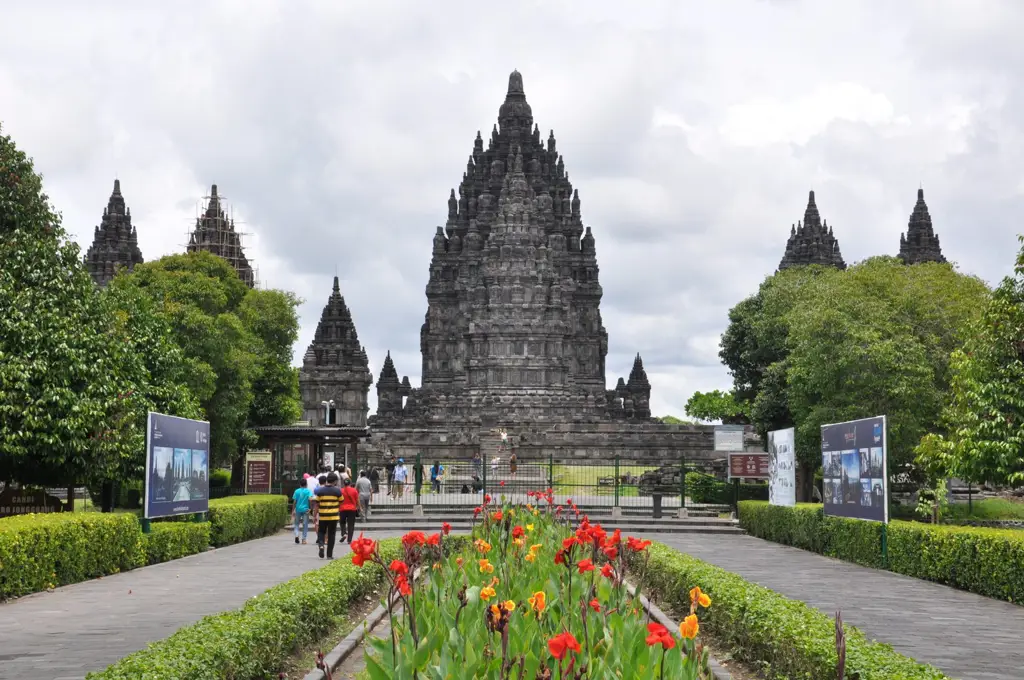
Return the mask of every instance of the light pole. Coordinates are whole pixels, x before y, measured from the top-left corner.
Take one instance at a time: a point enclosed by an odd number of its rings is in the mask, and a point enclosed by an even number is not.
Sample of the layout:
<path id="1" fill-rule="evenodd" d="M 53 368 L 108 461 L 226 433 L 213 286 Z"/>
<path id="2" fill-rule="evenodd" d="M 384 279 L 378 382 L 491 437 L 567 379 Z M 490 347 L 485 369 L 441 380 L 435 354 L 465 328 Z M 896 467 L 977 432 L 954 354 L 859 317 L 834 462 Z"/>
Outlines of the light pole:
<path id="1" fill-rule="evenodd" d="M 331 421 L 331 411 L 333 408 L 335 403 L 332 399 L 328 401 L 322 401 L 321 403 L 325 410 L 325 424 L 328 425 L 332 424 Z"/>

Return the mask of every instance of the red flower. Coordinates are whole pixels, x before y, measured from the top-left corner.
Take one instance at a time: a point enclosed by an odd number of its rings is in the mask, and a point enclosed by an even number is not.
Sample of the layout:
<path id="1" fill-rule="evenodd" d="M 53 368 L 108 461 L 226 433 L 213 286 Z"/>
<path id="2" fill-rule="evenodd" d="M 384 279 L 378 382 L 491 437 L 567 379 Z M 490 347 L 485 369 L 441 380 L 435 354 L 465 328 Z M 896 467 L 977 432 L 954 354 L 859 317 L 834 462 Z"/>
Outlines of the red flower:
<path id="1" fill-rule="evenodd" d="M 492 520 L 496 522 L 500 522 L 503 518 L 503 514 L 501 510 L 494 512 L 491 516 Z"/>
<path id="2" fill-rule="evenodd" d="M 616 559 L 618 552 L 618 546 L 614 545 L 608 545 L 602 549 L 606 556 L 610 559 Z"/>
<path id="3" fill-rule="evenodd" d="M 600 613 L 601 610 L 599 601 L 594 597 L 589 603 L 589 605 L 595 612 Z"/>
<path id="4" fill-rule="evenodd" d="M 655 623 L 649 623 L 647 626 L 648 634 L 646 638 L 647 645 L 650 646 L 661 644 L 664 650 L 673 648 L 676 643 L 675 639 L 662 624 Z"/>
<path id="5" fill-rule="evenodd" d="M 593 571 L 595 567 L 590 559 L 582 559 L 578 564 L 578 570 L 580 574 L 587 573 L 585 572 Z"/>
<path id="6" fill-rule="evenodd" d="M 504 487 L 506 483 L 504 482 L 506 481 L 502 480 L 499 482 L 499 486 Z"/>
<path id="7" fill-rule="evenodd" d="M 627 537 L 627 547 L 632 550 L 637 552 L 641 552 L 651 545 L 651 540 L 643 540 L 632 537 Z"/>
<path id="8" fill-rule="evenodd" d="M 443 522 L 442 525 L 442 530 L 444 535 L 449 535 L 451 531 L 451 526 L 448 522 Z"/>
<path id="9" fill-rule="evenodd" d="M 408 597 L 412 594 L 412 590 L 410 585 L 406 577 L 400 574 L 395 580 L 400 593 L 404 596 Z"/>
<path id="10" fill-rule="evenodd" d="M 366 561 L 371 560 L 376 549 L 376 544 L 372 539 L 364 538 L 362 532 L 357 540 L 351 542 L 352 556 L 352 561 L 354 565 L 361 567 Z"/>
<path id="11" fill-rule="evenodd" d="M 409 532 L 403 536 L 401 540 L 403 545 L 407 548 L 411 548 L 415 546 L 426 544 L 426 535 L 421 531 L 415 530 Z"/>
<path id="12" fill-rule="evenodd" d="M 602 576 L 611 579 L 614 577 L 614 570 L 611 564 L 606 564 L 602 565 L 601 572 Z"/>
<path id="13" fill-rule="evenodd" d="M 484 499 L 484 503 L 485 505 L 490 503 L 492 499 L 491 498 L 490 494 L 485 494 Z"/>
<path id="14" fill-rule="evenodd" d="M 562 549 L 557 551 L 554 557 L 554 564 L 566 564 L 566 549 Z"/>
<path id="15" fill-rule="evenodd" d="M 404 562 L 400 560 L 393 560 L 390 565 L 390 570 L 394 573 L 401 576 L 407 576 L 408 572 L 408 565 Z"/>
<path id="16" fill-rule="evenodd" d="M 481 512 L 482 511 L 482 507 L 475 507 L 473 511 L 474 517 L 478 516 Z"/>
<path id="17" fill-rule="evenodd" d="M 548 647 L 551 654 L 554 658 L 560 661 L 565 657 L 567 651 L 580 652 L 581 650 L 580 644 L 572 634 L 568 632 L 564 632 L 548 640 Z"/>
<path id="18" fill-rule="evenodd" d="M 513 538 L 520 538 L 525 534 L 523 527 L 518 525 L 513 528 L 512 535 Z"/>
<path id="19" fill-rule="evenodd" d="M 427 537 L 426 541 L 426 545 L 435 546 L 439 546 L 441 541 L 441 533 L 434 533 Z"/>
<path id="20" fill-rule="evenodd" d="M 572 547 L 580 542 L 576 537 L 570 537 L 563 540 L 562 545 L 563 545 L 563 549 L 568 550 L 572 548 Z"/>

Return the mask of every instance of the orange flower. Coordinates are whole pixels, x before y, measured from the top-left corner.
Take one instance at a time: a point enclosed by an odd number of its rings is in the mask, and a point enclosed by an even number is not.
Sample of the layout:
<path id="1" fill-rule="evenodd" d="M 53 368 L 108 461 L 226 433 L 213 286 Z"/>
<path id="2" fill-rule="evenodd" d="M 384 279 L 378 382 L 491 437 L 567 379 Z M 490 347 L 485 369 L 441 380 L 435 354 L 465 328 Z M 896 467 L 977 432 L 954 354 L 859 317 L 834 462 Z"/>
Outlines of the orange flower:
<path id="1" fill-rule="evenodd" d="M 476 548 L 480 554 L 484 555 L 491 551 L 492 547 L 488 542 L 482 539 L 477 539 L 473 542 Z"/>
<path id="2" fill-rule="evenodd" d="M 534 562 L 536 558 L 535 554 L 531 552 L 526 555 L 525 554 L 525 559 L 529 562 Z"/>
<path id="3" fill-rule="evenodd" d="M 702 591 L 700 587 L 698 585 L 689 591 L 691 601 L 691 605 L 698 605 L 706 608 L 710 606 L 712 602 L 710 597 Z"/>
<path id="4" fill-rule="evenodd" d="M 480 594 L 480 598 L 486 602 L 487 601 L 496 596 L 496 590 L 492 587 L 488 586 L 481 589 Z"/>
<path id="5" fill-rule="evenodd" d="M 518 538 L 513 538 L 513 542 L 517 547 L 521 547 L 525 545 L 525 538 L 520 537 Z"/>
<path id="6" fill-rule="evenodd" d="M 699 625 L 697 617 L 694 613 L 686 617 L 681 623 L 679 627 L 681 637 L 688 639 L 694 639 L 697 635 L 699 631 Z"/>
<path id="7" fill-rule="evenodd" d="M 495 569 L 493 565 L 486 559 L 482 559 L 478 561 L 479 565 L 479 569 L 481 573 L 493 573 Z"/>
<path id="8" fill-rule="evenodd" d="M 511 600 L 506 600 L 502 606 L 507 612 L 511 612 L 515 610 L 516 606 L 515 602 Z"/>
<path id="9" fill-rule="evenodd" d="M 548 647 L 551 654 L 554 658 L 560 661 L 563 659 L 568 651 L 580 652 L 581 648 L 579 643 L 573 635 L 569 632 L 564 632 L 548 640 Z"/>
<path id="10" fill-rule="evenodd" d="M 459 567 L 461 567 L 463 563 L 463 559 L 461 556 L 456 558 L 456 565 Z"/>
<path id="11" fill-rule="evenodd" d="M 656 623 L 649 623 L 647 626 L 648 634 L 646 638 L 646 642 L 649 647 L 660 643 L 665 650 L 675 648 L 676 640 L 663 625 Z"/>
<path id="12" fill-rule="evenodd" d="M 537 591 L 530 597 L 527 600 L 532 610 L 536 611 L 539 614 L 543 612 L 546 607 L 546 594 L 542 591 Z"/>

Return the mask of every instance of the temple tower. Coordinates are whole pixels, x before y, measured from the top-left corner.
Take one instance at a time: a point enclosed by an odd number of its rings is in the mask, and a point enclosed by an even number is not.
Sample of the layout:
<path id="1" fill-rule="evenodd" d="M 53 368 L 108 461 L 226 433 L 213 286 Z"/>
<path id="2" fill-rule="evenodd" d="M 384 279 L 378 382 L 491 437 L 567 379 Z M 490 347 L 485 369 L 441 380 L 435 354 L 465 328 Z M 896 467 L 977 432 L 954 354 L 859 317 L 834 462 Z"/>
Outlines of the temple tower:
<path id="1" fill-rule="evenodd" d="M 918 189 L 917 200 L 909 220 L 907 232 L 901 235 L 900 242 L 899 258 L 906 264 L 914 264 L 924 262 L 947 262 L 941 251 L 938 235 L 934 233 L 931 218 L 923 196 L 923 189 Z"/>
<path id="2" fill-rule="evenodd" d="M 367 421 L 369 388 L 373 381 L 366 352 L 360 344 L 351 314 L 340 292 L 338 277 L 334 277 L 332 292 L 324 308 L 312 342 L 306 352 L 299 373 L 299 384 L 305 420 L 309 420 L 313 425 L 341 425 L 353 427 L 366 427 Z M 328 410 L 322 402 L 332 402 L 328 423 Z"/>
<path id="3" fill-rule="evenodd" d="M 137 232 L 131 221 L 131 214 L 122 195 L 119 180 L 115 180 L 112 193 L 109 198 L 99 226 L 95 227 L 93 243 L 87 250 L 84 261 L 86 267 L 97 286 L 104 287 L 112 280 L 118 270 L 124 269 L 130 271 L 138 264 L 143 263 L 143 257 L 138 245 Z"/>
<path id="4" fill-rule="evenodd" d="M 815 264 L 845 269 L 846 265 L 841 254 L 838 242 L 833 233 L 832 228 L 822 221 L 816 205 L 814 191 L 810 191 L 803 222 L 799 222 L 791 227 L 791 233 L 787 243 L 785 252 L 778 268 L 782 270 L 792 267 Z"/>
<path id="5" fill-rule="evenodd" d="M 222 197 L 218 195 L 217 185 L 212 185 L 210 196 L 206 197 L 207 201 L 203 214 L 197 218 L 195 227 L 189 238 L 187 252 L 205 251 L 226 259 L 236 271 L 244 283 L 251 288 L 257 284 L 254 270 L 244 253 L 241 241 L 241 234 L 236 231 L 234 221 L 226 216 L 222 206 Z"/>

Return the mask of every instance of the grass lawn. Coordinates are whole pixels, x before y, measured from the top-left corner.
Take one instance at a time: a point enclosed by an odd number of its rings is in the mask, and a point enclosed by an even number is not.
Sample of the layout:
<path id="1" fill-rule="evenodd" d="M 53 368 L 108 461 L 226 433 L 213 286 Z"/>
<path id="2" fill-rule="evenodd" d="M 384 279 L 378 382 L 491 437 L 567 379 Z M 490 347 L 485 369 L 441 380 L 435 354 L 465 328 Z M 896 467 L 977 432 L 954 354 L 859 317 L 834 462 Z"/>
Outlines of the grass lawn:
<path id="1" fill-rule="evenodd" d="M 970 510 L 968 503 L 953 503 L 948 506 L 943 517 L 944 521 L 973 520 L 1024 520 L 1024 501 L 1020 501 L 1003 498 L 987 498 L 973 501 Z"/>
<path id="2" fill-rule="evenodd" d="M 616 472 L 615 465 L 583 466 L 554 465 L 552 471 L 555 492 L 561 494 L 614 495 L 615 489 L 614 484 L 604 485 L 598 485 L 599 480 L 603 478 L 614 479 Z M 658 469 L 659 466 L 627 465 L 619 465 L 618 470 L 619 476 L 630 475 L 638 477 L 645 472 Z M 619 496 L 638 496 L 638 488 L 634 485 L 620 484 Z"/>

